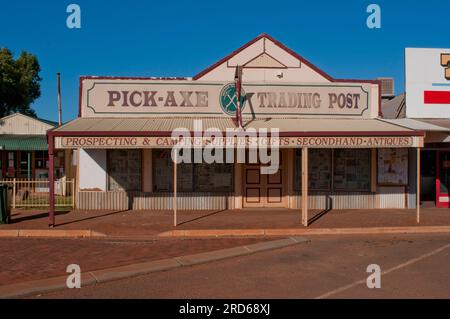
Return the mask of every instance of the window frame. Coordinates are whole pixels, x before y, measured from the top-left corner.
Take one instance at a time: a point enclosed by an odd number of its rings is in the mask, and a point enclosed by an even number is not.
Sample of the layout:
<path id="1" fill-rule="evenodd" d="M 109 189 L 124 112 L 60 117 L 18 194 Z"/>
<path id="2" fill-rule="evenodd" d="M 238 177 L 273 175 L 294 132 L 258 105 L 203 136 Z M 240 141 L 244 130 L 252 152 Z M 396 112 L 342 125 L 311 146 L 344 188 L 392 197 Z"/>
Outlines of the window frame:
<path id="1" fill-rule="evenodd" d="M 313 189 L 309 187 L 307 188 L 311 191 L 318 192 L 355 192 L 368 193 L 372 192 L 371 186 L 372 184 L 372 164 L 373 166 L 372 159 L 371 149 L 365 148 L 356 148 L 353 150 L 363 150 L 368 153 L 367 158 L 369 164 L 368 169 L 369 176 L 368 185 L 368 189 L 354 189 L 336 188 L 335 183 L 335 170 L 337 157 L 335 151 L 340 149 L 330 148 L 321 148 L 324 149 L 328 149 L 330 152 L 330 157 L 331 165 L 330 176 L 329 189 Z M 296 182 L 297 158 L 296 153 L 302 150 L 300 148 L 295 148 L 293 159 L 294 163 L 293 167 L 294 169 L 294 173 L 293 188 L 295 192 L 301 192 L 301 180 L 299 184 L 300 188 L 297 188 Z M 301 164 L 299 164 L 299 170 L 301 170 Z M 310 166 L 308 164 L 308 172 Z M 308 158 L 310 153 L 308 152 Z M 309 151 L 313 149 L 312 147 Z M 301 153 L 300 154 L 301 159 Z"/>
<path id="2" fill-rule="evenodd" d="M 318 189 L 312 188 L 308 185 L 308 190 L 318 192 L 331 192 L 333 188 L 333 175 L 334 171 L 333 167 L 334 163 L 333 164 L 334 151 L 333 149 L 323 148 L 322 149 L 328 150 L 330 153 L 330 174 L 329 187 L 326 189 Z M 299 155 L 300 160 L 302 155 L 301 152 L 301 148 L 296 148 L 294 151 L 294 160 L 293 158 L 294 164 L 294 187 L 293 185 L 294 191 L 301 192 L 301 187 L 302 181 L 300 177 L 299 181 L 299 187 L 297 188 L 296 182 L 297 158 L 297 152 L 301 154 Z M 301 178 L 301 159 L 299 162 L 299 166 L 300 176 Z M 312 148 L 308 150 L 308 161 L 309 163 L 309 158 L 310 152 L 313 148 Z M 310 166 L 308 163 L 308 175 Z M 308 180 L 308 184 L 309 184 L 309 178 Z"/>
<path id="3" fill-rule="evenodd" d="M 179 166 L 185 164 L 193 165 L 191 170 L 192 178 L 192 190 L 188 191 L 178 189 L 180 184 L 177 182 L 177 193 L 234 193 L 235 189 L 235 163 L 229 163 L 223 162 L 225 163 L 179 163 L 177 169 L 177 173 L 180 171 Z M 210 191 L 198 190 L 196 185 L 197 177 L 195 173 L 197 165 L 231 165 L 231 184 L 229 190 L 208 190 Z M 154 162 L 156 151 L 166 150 L 165 149 L 155 148 L 152 152 L 152 193 L 173 193 L 173 185 L 171 190 L 157 190 L 155 187 L 155 180 L 156 176 L 155 172 L 156 168 L 155 161 Z M 171 179 L 173 184 L 173 165 L 170 173 Z M 224 151 L 224 160 L 226 155 Z M 170 152 L 170 150 L 167 151 Z"/>
<path id="4" fill-rule="evenodd" d="M 143 153 L 142 149 L 107 149 L 106 156 L 106 181 L 107 191 L 114 192 L 142 192 L 143 186 Z M 115 190 L 111 190 L 110 177 L 110 170 L 111 166 L 110 159 L 110 154 L 112 151 L 116 151 L 116 150 L 135 151 L 139 151 L 140 155 L 140 163 L 139 186 L 139 190 L 131 190 L 123 189 Z"/>
<path id="5" fill-rule="evenodd" d="M 372 177 L 372 150 L 369 148 L 352 148 L 351 150 L 367 151 L 368 169 L 368 177 L 369 175 L 368 184 L 368 188 L 366 189 L 340 189 L 336 188 L 334 179 L 335 173 L 335 165 L 337 158 L 336 154 L 333 154 L 333 191 L 336 192 L 361 192 L 368 193 L 372 192 L 371 188 L 373 175 Z M 342 150 L 348 150 L 346 149 L 339 149 Z M 333 151 L 334 153 L 334 148 Z"/>

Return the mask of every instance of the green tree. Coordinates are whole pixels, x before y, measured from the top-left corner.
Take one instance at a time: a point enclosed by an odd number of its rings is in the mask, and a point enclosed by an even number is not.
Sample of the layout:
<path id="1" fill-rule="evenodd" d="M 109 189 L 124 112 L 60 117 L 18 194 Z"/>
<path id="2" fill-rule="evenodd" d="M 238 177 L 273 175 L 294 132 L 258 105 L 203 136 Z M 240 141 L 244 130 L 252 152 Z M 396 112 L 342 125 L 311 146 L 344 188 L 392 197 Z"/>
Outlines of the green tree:
<path id="1" fill-rule="evenodd" d="M 6 48 L 0 48 L 0 117 L 2 117 L 17 112 L 35 117 L 36 115 L 35 111 L 31 108 L 31 104 L 40 96 L 40 84 L 41 78 L 39 77 L 40 67 L 37 57 L 35 55 L 22 51 L 19 57 L 15 60 L 10 50 Z"/>

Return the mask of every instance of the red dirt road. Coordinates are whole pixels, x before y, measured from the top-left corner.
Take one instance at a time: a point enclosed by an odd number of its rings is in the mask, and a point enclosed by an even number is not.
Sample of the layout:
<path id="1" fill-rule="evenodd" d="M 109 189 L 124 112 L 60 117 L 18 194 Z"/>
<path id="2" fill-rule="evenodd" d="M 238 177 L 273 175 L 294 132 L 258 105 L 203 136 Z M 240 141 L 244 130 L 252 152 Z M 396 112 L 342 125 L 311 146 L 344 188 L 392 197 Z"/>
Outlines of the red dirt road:
<path id="1" fill-rule="evenodd" d="M 1 238 L 0 243 L 1 260 L 0 267 L 0 285 L 8 285 L 14 283 L 66 275 L 66 267 L 70 264 L 79 264 L 82 271 L 89 271 L 173 257 L 245 245 L 268 240 L 264 238 L 218 239 L 176 239 L 137 241 L 122 241 L 111 239 L 94 240 L 84 239 L 63 239 Z"/>
<path id="2" fill-rule="evenodd" d="M 190 267 L 181 268 L 163 272 L 101 284 L 47 294 L 39 297 L 48 298 L 233 298 L 316 298 L 322 296 L 329 298 L 450 298 L 450 235 L 403 235 L 399 236 L 385 235 L 383 236 L 319 237 L 311 238 L 311 242 L 271 251 Z M 365 280 L 369 275 L 366 271 L 368 264 L 378 264 L 383 272 L 380 289 L 368 289 Z M 362 280 L 363 284 L 356 284 Z"/>

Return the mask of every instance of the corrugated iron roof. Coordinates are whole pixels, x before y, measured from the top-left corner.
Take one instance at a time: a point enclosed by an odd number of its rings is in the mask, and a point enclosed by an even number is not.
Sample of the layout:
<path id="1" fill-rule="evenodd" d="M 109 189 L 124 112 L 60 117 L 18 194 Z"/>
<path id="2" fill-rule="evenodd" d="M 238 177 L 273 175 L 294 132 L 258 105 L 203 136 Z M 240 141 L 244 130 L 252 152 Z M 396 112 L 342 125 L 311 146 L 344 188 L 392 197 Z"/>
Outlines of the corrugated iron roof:
<path id="1" fill-rule="evenodd" d="M 427 118 L 419 118 L 416 120 L 438 126 L 450 130 L 450 118 L 431 119 Z"/>
<path id="2" fill-rule="evenodd" d="M 381 109 L 383 116 L 383 118 L 388 119 L 405 118 L 405 93 L 402 93 L 389 100 L 384 100 L 383 98 L 381 105 Z"/>
<path id="3" fill-rule="evenodd" d="M 393 124 L 399 125 L 410 129 L 417 130 L 427 131 L 446 132 L 450 132 L 450 119 L 448 119 L 446 123 L 443 119 L 435 120 L 414 119 L 408 118 L 402 118 L 400 119 L 383 119 L 383 121 Z"/>
<path id="4" fill-rule="evenodd" d="M 12 150 L 23 151 L 46 151 L 48 148 L 47 141 L 47 137 L 44 135 L 0 135 L 0 149 L 14 151 Z"/>
<path id="5" fill-rule="evenodd" d="M 207 118 L 177 117 L 164 118 L 160 117 L 154 118 L 129 118 L 78 118 L 64 125 L 53 130 L 55 132 L 103 132 L 106 134 L 110 132 L 170 132 L 177 128 L 185 128 L 191 131 L 197 131 L 194 128 L 194 120 L 198 119 L 202 119 L 202 131 L 211 128 L 216 128 L 224 132 L 228 128 L 235 128 L 235 124 L 232 118 L 228 117 Z M 377 119 L 335 118 L 261 118 L 259 119 L 244 119 L 243 124 L 244 128 L 266 129 L 277 128 L 282 132 L 382 132 L 409 132 L 414 131 L 409 128 Z"/>

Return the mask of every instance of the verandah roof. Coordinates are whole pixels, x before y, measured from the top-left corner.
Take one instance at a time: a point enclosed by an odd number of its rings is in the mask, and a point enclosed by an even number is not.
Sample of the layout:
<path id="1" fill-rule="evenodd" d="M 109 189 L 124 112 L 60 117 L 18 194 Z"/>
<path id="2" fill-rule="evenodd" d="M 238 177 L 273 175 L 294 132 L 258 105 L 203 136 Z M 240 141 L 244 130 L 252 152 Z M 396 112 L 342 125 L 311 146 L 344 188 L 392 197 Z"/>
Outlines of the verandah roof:
<path id="1" fill-rule="evenodd" d="M 48 148 L 47 141 L 47 137 L 44 135 L 0 135 L 0 149 L 10 151 L 46 151 Z"/>
<path id="2" fill-rule="evenodd" d="M 57 135 L 66 135 L 79 133 L 83 133 L 83 135 L 103 133 L 106 135 L 110 133 L 130 133 L 132 134 L 158 132 L 158 133 L 165 132 L 169 133 L 178 128 L 185 128 L 194 132 L 194 120 L 202 119 L 202 131 L 212 128 L 216 128 L 221 131 L 225 132 L 227 128 L 235 128 L 235 124 L 232 118 L 208 118 L 176 117 L 164 118 L 160 117 L 156 118 L 129 118 L 78 118 L 62 126 L 52 130 Z M 318 133 L 319 134 L 328 133 L 331 135 L 339 135 L 340 133 L 360 135 L 368 134 L 370 135 L 379 134 L 380 136 L 387 135 L 410 135 L 423 136 L 422 132 L 413 130 L 405 127 L 377 119 L 329 118 L 263 118 L 259 119 L 244 119 L 243 124 L 244 128 L 267 129 L 278 128 L 281 134 L 286 133 L 293 133 L 300 136 L 304 134 Z"/>

